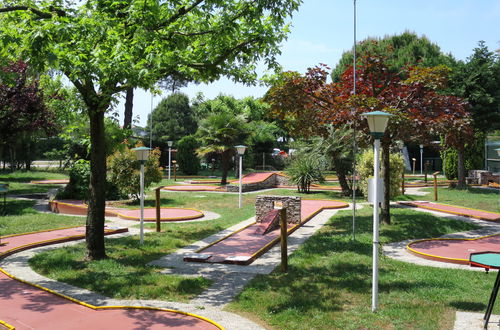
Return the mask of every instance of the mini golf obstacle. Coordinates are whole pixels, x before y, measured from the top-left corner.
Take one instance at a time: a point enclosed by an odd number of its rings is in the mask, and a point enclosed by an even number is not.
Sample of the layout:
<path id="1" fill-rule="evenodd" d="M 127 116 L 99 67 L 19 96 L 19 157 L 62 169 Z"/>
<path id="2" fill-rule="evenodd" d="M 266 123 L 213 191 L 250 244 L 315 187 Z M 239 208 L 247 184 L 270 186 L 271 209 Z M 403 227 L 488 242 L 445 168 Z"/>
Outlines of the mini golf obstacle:
<path id="1" fill-rule="evenodd" d="M 303 200 L 299 197 L 283 196 L 258 196 L 256 202 L 256 222 L 217 241 L 184 257 L 184 261 L 248 265 L 261 255 L 267 251 L 280 240 L 279 221 L 279 213 L 276 207 L 281 207 L 285 209 L 287 222 L 287 235 L 289 235 L 309 220 L 315 215 L 325 209 L 334 209 L 348 207 L 348 204 L 340 201 L 328 200 Z"/>
<path id="2" fill-rule="evenodd" d="M 160 210 L 160 221 L 164 222 L 173 221 L 186 221 L 200 218 L 204 216 L 203 212 L 195 209 L 183 208 L 168 208 L 162 207 Z M 74 200 L 54 200 L 49 202 L 49 206 L 52 212 L 74 215 L 87 215 L 88 207 L 89 206 L 82 201 Z M 140 220 L 140 209 L 126 209 L 105 207 L 105 215 L 108 216 L 116 217 L 127 220 Z M 156 208 L 144 208 L 144 221 L 156 221 Z"/>
<path id="3" fill-rule="evenodd" d="M 407 250 L 416 256 L 430 260 L 452 263 L 467 265 L 469 264 L 469 259 L 471 254 L 483 251 L 500 251 L 500 234 L 497 234 L 470 239 L 448 238 L 427 239 L 410 242 L 407 246 Z"/>
<path id="4" fill-rule="evenodd" d="M 95 306 L 56 292 L 47 288 L 18 279 L 0 267 L 0 328 L 15 329 L 49 329 L 53 330 L 64 329 L 192 329 L 203 330 L 222 329 L 221 326 L 210 320 L 193 314 L 167 309 L 136 306 Z M 0 247 L 0 259 L 20 251 L 39 246 L 84 238 L 85 234 L 84 226 L 17 235 L 13 235 L 1 237 L 6 243 Z M 105 235 L 126 231 L 126 229 L 107 229 Z"/>
<path id="5" fill-rule="evenodd" d="M 462 207 L 431 202 L 422 201 L 424 202 L 397 202 L 402 205 L 417 207 L 450 214 L 463 216 L 483 220 L 498 222 L 500 222 L 500 214 L 492 212 Z"/>

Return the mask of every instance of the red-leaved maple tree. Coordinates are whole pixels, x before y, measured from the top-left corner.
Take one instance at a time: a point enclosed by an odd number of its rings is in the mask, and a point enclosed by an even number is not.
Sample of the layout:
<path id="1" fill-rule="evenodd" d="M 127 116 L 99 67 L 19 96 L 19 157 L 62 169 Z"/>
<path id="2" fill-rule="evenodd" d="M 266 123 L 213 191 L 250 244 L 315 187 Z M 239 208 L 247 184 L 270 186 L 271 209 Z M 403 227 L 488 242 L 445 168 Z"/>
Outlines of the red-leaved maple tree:
<path id="1" fill-rule="evenodd" d="M 469 125 L 470 120 L 466 102 L 460 98 L 443 94 L 449 72 L 447 66 L 439 66 L 427 68 L 416 66 L 402 67 L 400 72 L 391 71 L 386 64 L 386 56 L 374 53 L 367 53 L 360 58 L 356 68 L 356 94 L 353 94 L 353 67 L 348 68 L 341 77 L 339 82 L 328 82 L 329 70 L 324 64 L 308 70 L 304 76 L 294 75 L 272 88 L 266 97 L 274 114 L 280 119 L 293 118 L 292 124 L 294 130 L 309 134 L 313 131 L 312 127 L 318 127 L 320 133 L 322 125 L 331 124 L 337 127 L 348 124 L 351 128 L 365 132 L 365 137 L 369 133 L 366 121 L 362 119 L 361 114 L 372 111 L 383 111 L 394 115 L 390 120 L 385 133 L 381 140 L 382 150 L 382 171 L 385 188 L 384 202 L 382 208 L 382 218 L 385 223 L 390 223 L 389 202 L 390 173 L 389 164 L 389 154 L 391 142 L 399 140 L 408 141 L 430 142 L 433 136 L 444 134 L 447 142 L 457 146 L 463 145 L 472 137 Z"/>

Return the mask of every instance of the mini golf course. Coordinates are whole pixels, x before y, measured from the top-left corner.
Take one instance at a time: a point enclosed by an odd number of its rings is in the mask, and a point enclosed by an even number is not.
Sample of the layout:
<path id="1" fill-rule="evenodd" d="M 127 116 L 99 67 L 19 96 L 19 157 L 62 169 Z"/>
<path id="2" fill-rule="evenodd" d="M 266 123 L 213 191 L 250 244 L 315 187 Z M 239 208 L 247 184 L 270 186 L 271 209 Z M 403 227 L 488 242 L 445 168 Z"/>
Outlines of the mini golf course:
<path id="1" fill-rule="evenodd" d="M 165 329 L 222 329 L 222 327 L 207 319 L 195 315 L 172 310 L 145 307 L 115 306 L 97 307 L 57 293 L 43 287 L 18 280 L 0 267 L 0 328 L 15 329 Z M 1 237 L 0 260 L 8 255 L 34 247 L 85 238 L 85 227 L 69 228 Z M 126 231 L 127 229 L 109 229 L 105 231 L 107 235 Z"/>
<path id="2" fill-rule="evenodd" d="M 500 251 L 500 234 L 493 235 L 470 239 L 443 238 L 437 239 L 430 239 L 420 240 L 412 242 L 407 245 L 407 250 L 413 254 L 420 257 L 431 260 L 468 265 L 469 263 L 470 254 L 473 253 L 487 251 Z"/>
<path id="3" fill-rule="evenodd" d="M 162 187 L 162 190 L 169 191 L 206 191 L 227 192 L 227 188 L 223 186 L 208 184 L 206 183 L 216 183 L 221 181 L 189 181 L 188 184 Z M 256 172 L 247 174 L 242 177 L 242 186 L 262 183 L 274 176 L 287 177 L 279 172 Z M 340 191 L 342 187 L 334 186 L 327 186 L 312 184 L 310 190 L 323 190 Z M 286 188 L 293 189 L 297 186 L 290 185 L 276 184 L 271 188 Z M 239 185 L 239 180 L 232 180 L 228 183 L 235 185 Z"/>
<path id="4" fill-rule="evenodd" d="M 204 216 L 203 212 L 195 209 L 185 208 L 170 208 L 162 207 L 160 210 L 160 221 L 164 222 L 173 221 L 183 221 L 197 219 Z M 49 202 L 49 205 L 52 212 L 73 215 L 87 215 L 88 206 L 83 201 L 73 200 L 54 200 Z M 107 207 L 105 211 L 106 216 L 113 216 L 127 220 L 140 220 L 140 209 L 126 209 Z M 156 208 L 144 208 L 144 221 L 156 221 Z"/>
<path id="5" fill-rule="evenodd" d="M 184 258 L 184 261 L 188 261 L 214 263 L 221 263 L 247 265 L 253 262 L 254 260 L 267 251 L 280 240 L 280 230 L 275 226 L 279 215 L 275 210 L 271 210 L 261 222 L 256 222 L 213 243 Z M 309 220 L 315 215 L 325 209 L 335 209 L 348 207 L 347 203 L 339 201 L 327 200 L 301 200 L 301 221 L 297 224 L 288 224 L 287 229 L 287 234 L 289 235 Z"/>
<path id="6" fill-rule="evenodd" d="M 491 235 L 470 239 L 448 238 L 436 238 L 413 241 L 407 245 L 407 250 L 413 254 L 426 259 L 461 264 L 469 264 L 469 258 L 471 253 L 486 251 L 500 251 L 500 234 Z M 463 216 L 486 221 L 500 222 L 500 214 L 496 213 L 468 208 L 449 205 L 430 202 L 398 202 L 402 205 L 417 207 L 450 214 Z"/>
<path id="7" fill-rule="evenodd" d="M 500 214 L 492 212 L 457 206 L 450 205 L 431 202 L 424 201 L 422 202 L 399 202 L 401 205 L 417 207 L 450 214 L 463 216 L 477 219 L 497 222 L 500 221 Z"/>

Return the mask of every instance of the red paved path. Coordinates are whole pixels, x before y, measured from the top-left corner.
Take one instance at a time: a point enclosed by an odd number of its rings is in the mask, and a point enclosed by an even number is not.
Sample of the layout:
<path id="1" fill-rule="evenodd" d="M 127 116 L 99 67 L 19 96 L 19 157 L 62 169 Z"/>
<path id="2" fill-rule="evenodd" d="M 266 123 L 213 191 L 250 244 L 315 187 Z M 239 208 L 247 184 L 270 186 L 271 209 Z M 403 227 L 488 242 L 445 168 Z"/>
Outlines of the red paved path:
<path id="1" fill-rule="evenodd" d="M 496 234 L 497 235 L 483 237 L 475 239 L 441 239 L 423 240 L 409 243 L 407 247 L 409 251 L 420 257 L 433 260 L 463 264 L 468 264 L 470 253 L 488 251 L 496 251 L 500 252 L 500 234 Z"/>
<path id="2" fill-rule="evenodd" d="M 69 179 L 54 179 L 52 180 L 34 180 L 29 183 L 33 184 L 67 184 L 69 183 Z"/>
<path id="3" fill-rule="evenodd" d="M 0 271 L 0 319 L 18 329 L 87 329 L 167 329 L 220 329 L 214 324 L 194 316 L 186 315 L 173 311 L 135 308 L 120 308 L 106 309 L 97 307 L 95 309 L 81 305 L 57 295 L 15 280 Z M 72 228 L 18 236 L 6 237 L 2 238 L 3 245 L 0 246 L 0 259 L 14 250 L 24 249 L 23 246 L 35 244 L 40 241 L 73 237 L 81 236 L 84 231 L 83 227 Z"/>
<path id="4" fill-rule="evenodd" d="M 249 264 L 260 255 L 272 247 L 279 240 L 280 230 L 274 230 L 262 236 L 261 223 L 255 223 L 231 235 L 215 244 L 196 252 L 205 255 L 211 255 L 210 259 L 204 260 L 195 255 L 185 258 L 186 261 L 198 261 Z M 347 203 L 337 201 L 325 200 L 301 200 L 301 218 L 302 224 L 323 209 L 348 207 Z M 288 228 L 289 235 L 297 226 L 289 223 Z"/>
<path id="5" fill-rule="evenodd" d="M 186 185 L 177 185 L 173 186 L 167 186 L 162 188 L 161 190 L 174 191 L 225 191 L 225 188 L 220 186 L 210 185 L 192 185 L 194 186 Z"/>
<path id="6" fill-rule="evenodd" d="M 160 208 L 160 221 L 175 221 L 190 220 L 200 218 L 204 216 L 203 212 L 194 209 L 180 208 Z M 78 215 L 87 215 L 87 205 L 81 201 L 75 200 L 55 200 L 50 202 L 51 211 L 58 213 Z M 128 220 L 140 220 L 140 209 L 126 209 L 106 207 L 106 216 L 117 216 L 120 218 Z M 144 208 L 144 221 L 156 221 L 156 208 Z"/>
<path id="7" fill-rule="evenodd" d="M 494 221 L 500 221 L 500 214 L 498 213 L 491 212 L 467 208 L 456 206 L 441 204 L 430 202 L 399 202 L 400 204 L 413 206 L 428 209 L 451 214 L 460 215 L 483 220 Z"/>

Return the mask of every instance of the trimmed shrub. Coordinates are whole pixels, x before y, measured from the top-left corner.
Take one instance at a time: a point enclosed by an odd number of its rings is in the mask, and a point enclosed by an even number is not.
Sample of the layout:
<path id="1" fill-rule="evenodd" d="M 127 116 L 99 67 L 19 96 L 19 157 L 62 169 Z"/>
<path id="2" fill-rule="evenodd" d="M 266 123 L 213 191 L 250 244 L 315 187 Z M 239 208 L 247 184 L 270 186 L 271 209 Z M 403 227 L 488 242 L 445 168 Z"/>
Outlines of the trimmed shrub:
<path id="1" fill-rule="evenodd" d="M 187 175 L 196 175 L 200 169 L 200 162 L 196 154 L 196 149 L 200 148 L 200 144 L 194 136 L 190 135 L 182 138 L 178 141 L 177 148 L 177 153 L 176 158 L 181 171 Z"/>
<path id="2" fill-rule="evenodd" d="M 404 163 L 403 158 L 400 153 L 391 153 L 389 158 L 390 164 L 390 197 L 391 199 L 401 194 L 402 174 L 404 170 Z M 367 199 L 368 195 L 368 179 L 373 177 L 374 158 L 374 154 L 373 150 L 367 150 L 362 153 L 359 160 L 357 169 L 360 176 L 359 187 L 363 194 Z"/>

